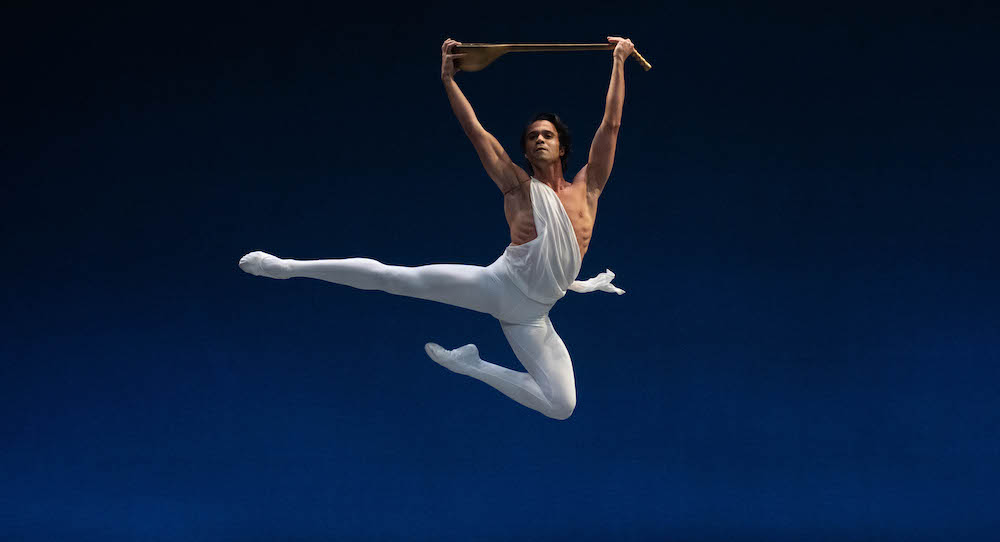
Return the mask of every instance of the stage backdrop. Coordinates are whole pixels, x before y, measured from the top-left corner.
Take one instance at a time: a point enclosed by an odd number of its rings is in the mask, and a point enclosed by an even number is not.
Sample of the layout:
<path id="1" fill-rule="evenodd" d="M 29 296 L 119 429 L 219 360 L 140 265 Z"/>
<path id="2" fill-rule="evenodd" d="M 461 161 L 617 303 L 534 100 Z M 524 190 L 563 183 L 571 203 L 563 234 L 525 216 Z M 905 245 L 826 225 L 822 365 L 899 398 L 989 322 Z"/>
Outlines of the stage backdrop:
<path id="1" fill-rule="evenodd" d="M 744 5 L 516 4 L 389 8 L 371 3 L 341 11 L 319 5 L 202 7 L 162 5 L 60 7 L 22 3 L 0 10 L 3 77 L 2 183 L 2 336 L 0 350 L 0 538 L 7 540 L 891 540 L 985 540 L 997 530 L 1000 284 L 998 273 L 998 11 L 994 8 Z M 388 264 L 492 263 L 510 241 L 500 197 L 452 113 L 440 80 L 440 45 L 448 37 L 467 42 L 603 42 L 608 35 L 628 36 L 654 67 L 648 73 L 627 62 L 625 105 L 615 162 L 580 276 L 611 269 L 627 295 L 569 293 L 550 314 L 573 359 L 579 402 L 570 420 L 554 422 L 479 382 L 449 372 L 425 357 L 423 344 L 478 345 L 483 358 L 521 371 L 495 320 L 484 314 L 306 279 L 272 280 L 243 274 L 236 262 L 252 249 L 296 259 L 370 256 Z M 534 112 L 554 111 L 568 123 L 574 136 L 567 181 L 583 166 L 602 115 L 613 61 L 610 51 L 506 55 L 481 72 L 456 75 L 480 120 L 520 164 L 518 134 Z"/>

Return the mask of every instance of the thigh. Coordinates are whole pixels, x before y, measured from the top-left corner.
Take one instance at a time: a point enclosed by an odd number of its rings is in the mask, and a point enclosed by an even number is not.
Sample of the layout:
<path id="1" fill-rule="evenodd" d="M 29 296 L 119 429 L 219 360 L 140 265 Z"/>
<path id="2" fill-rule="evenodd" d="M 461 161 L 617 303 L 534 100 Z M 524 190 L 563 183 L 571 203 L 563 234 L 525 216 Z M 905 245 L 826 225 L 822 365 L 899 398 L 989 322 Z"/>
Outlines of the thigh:
<path id="1" fill-rule="evenodd" d="M 504 292 L 500 301 L 499 312 L 493 315 L 504 324 L 525 324 L 537 326 L 544 325 L 543 320 L 555 303 L 545 304 L 535 301 L 524 294 L 516 285 L 509 275 L 509 271 L 502 257 L 489 267 L 498 278 Z"/>
<path id="2" fill-rule="evenodd" d="M 518 324 L 501 322 L 501 326 L 508 341 L 517 358 L 538 384 L 549 401 L 556 405 L 575 405 L 576 400 L 575 381 L 571 358 L 562 340 L 555 331 L 547 313 L 534 322 Z"/>
<path id="3" fill-rule="evenodd" d="M 470 265 L 454 264 L 432 264 L 418 267 L 390 267 L 389 273 L 392 277 L 388 282 L 401 290 L 389 292 L 443 303 L 493 315 L 499 313 L 505 290 L 501 281 L 491 268 Z"/>

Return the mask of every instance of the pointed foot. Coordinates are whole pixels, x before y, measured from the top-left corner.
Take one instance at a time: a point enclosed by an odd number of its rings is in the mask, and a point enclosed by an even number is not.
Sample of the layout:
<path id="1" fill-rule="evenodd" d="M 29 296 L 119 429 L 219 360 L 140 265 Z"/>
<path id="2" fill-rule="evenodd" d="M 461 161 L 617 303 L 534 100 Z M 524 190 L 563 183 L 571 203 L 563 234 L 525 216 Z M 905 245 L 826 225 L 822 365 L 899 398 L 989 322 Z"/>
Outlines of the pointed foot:
<path id="1" fill-rule="evenodd" d="M 267 253 L 260 251 L 255 251 L 247 254 L 242 257 L 239 262 L 240 269 L 250 274 L 257 276 L 263 276 L 278 279 L 287 279 L 291 275 L 288 263 L 281 259 Z"/>

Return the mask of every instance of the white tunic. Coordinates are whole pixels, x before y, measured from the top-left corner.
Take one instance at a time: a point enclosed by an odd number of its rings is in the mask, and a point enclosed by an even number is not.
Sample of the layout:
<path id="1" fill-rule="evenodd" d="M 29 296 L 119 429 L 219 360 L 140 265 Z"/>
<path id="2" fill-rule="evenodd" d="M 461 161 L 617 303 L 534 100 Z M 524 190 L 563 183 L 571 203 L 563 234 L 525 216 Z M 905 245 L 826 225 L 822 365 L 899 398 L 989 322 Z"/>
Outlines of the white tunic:
<path id="1" fill-rule="evenodd" d="M 582 259 L 574 230 L 563 204 L 552 188 L 532 176 L 530 194 L 537 238 L 521 245 L 508 245 L 502 257 L 506 263 L 514 284 L 528 297 L 544 304 L 553 303 L 564 296 L 567 290 L 583 293 L 599 290 L 621 294 L 625 292 L 611 284 L 615 275 L 610 269 L 586 281 L 575 281 L 581 267 Z"/>

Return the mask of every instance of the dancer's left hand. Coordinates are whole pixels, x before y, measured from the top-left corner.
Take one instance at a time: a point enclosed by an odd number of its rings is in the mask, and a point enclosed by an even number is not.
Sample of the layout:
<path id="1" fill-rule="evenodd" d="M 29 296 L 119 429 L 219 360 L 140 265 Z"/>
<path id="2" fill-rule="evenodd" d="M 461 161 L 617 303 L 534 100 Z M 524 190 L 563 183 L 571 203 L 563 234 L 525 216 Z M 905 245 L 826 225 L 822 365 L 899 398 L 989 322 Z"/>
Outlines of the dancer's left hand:
<path id="1" fill-rule="evenodd" d="M 613 54 L 615 58 L 623 60 L 627 59 L 635 50 L 634 45 L 630 39 L 622 37 L 618 37 L 608 36 L 607 38 L 609 42 L 616 44 Z"/>

